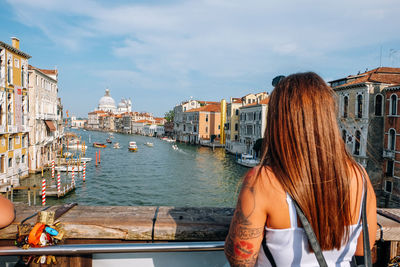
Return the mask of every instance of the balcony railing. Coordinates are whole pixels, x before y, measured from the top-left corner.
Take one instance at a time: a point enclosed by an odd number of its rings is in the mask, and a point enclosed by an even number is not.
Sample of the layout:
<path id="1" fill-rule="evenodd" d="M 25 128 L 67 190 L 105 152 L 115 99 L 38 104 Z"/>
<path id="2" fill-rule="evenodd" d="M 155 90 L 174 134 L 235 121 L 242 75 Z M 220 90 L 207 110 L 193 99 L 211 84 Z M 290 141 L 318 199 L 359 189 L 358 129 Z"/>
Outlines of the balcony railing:
<path id="1" fill-rule="evenodd" d="M 383 150 L 383 158 L 392 159 L 396 158 L 395 157 L 395 151 L 387 149 Z"/>

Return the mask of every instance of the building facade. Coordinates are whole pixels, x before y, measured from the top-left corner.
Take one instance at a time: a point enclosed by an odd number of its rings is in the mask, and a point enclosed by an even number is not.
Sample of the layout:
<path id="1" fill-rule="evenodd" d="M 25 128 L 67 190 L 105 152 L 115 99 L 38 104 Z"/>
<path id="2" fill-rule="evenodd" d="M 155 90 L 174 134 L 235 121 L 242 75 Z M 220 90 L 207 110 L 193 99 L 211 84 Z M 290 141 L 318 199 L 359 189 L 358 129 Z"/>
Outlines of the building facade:
<path id="1" fill-rule="evenodd" d="M 30 56 L 19 49 L 19 40 L 16 38 L 12 38 L 12 46 L 0 41 L 0 168 L 0 191 L 4 192 L 12 185 L 19 185 L 19 178 L 23 177 L 28 175 L 28 133 L 29 129 L 28 124 L 28 60 Z"/>
<path id="2" fill-rule="evenodd" d="M 61 144 L 62 129 L 59 125 L 59 121 L 61 120 L 58 104 L 58 74 L 57 70 L 40 69 L 29 65 L 29 145 L 29 172 L 36 172 L 49 165 L 56 157 L 56 153 Z"/>

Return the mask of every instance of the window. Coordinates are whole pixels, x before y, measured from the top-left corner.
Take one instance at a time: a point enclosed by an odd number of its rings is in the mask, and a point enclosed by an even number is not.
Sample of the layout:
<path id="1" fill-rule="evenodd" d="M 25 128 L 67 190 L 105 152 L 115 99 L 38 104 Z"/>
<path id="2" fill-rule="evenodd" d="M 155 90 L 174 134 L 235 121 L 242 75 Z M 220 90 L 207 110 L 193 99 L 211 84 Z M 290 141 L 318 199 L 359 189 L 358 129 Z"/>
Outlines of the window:
<path id="1" fill-rule="evenodd" d="M 21 71 L 21 86 L 24 87 L 25 87 L 25 68 L 26 67 L 22 66 Z"/>
<path id="2" fill-rule="evenodd" d="M 218 125 L 218 129 L 220 130 L 220 125 Z"/>
<path id="3" fill-rule="evenodd" d="M 360 93 L 357 97 L 357 118 L 362 118 L 362 113 L 363 111 L 362 112 L 363 107 L 362 102 L 363 98 L 362 100 L 362 96 Z"/>
<path id="4" fill-rule="evenodd" d="M 206 133 L 208 133 L 208 127 L 206 127 Z"/>
<path id="5" fill-rule="evenodd" d="M 396 133 L 394 129 L 390 129 L 389 132 L 388 148 L 388 149 L 393 151 L 394 149 L 395 151 L 395 143 Z"/>
<path id="6" fill-rule="evenodd" d="M 208 122 L 208 113 L 206 116 L 206 122 Z"/>
<path id="7" fill-rule="evenodd" d="M 385 189 L 384 187 L 385 192 L 390 193 L 392 193 L 392 181 L 390 181 L 386 180 L 385 183 Z"/>
<path id="8" fill-rule="evenodd" d="M 238 123 L 235 123 L 235 131 L 239 130 L 238 129 Z"/>
<path id="9" fill-rule="evenodd" d="M 235 141 L 239 140 L 238 139 L 238 135 L 235 135 Z"/>
<path id="10" fill-rule="evenodd" d="M 256 120 L 256 112 L 254 112 L 253 115 L 253 120 Z"/>
<path id="11" fill-rule="evenodd" d="M 343 117 L 346 118 L 348 117 L 348 103 L 349 99 L 348 96 L 345 96 L 344 99 L 344 106 L 343 113 Z"/>
<path id="12" fill-rule="evenodd" d="M 12 137 L 9 137 L 8 142 L 8 150 L 12 150 L 13 148 Z"/>
<path id="13" fill-rule="evenodd" d="M 7 80 L 9 84 L 12 84 L 12 68 L 11 61 L 10 58 L 7 62 Z"/>
<path id="14" fill-rule="evenodd" d="M 347 133 L 346 130 L 343 129 L 342 132 L 342 138 L 345 143 L 346 143 L 346 137 Z"/>
<path id="15" fill-rule="evenodd" d="M 390 115 L 397 115 L 397 95 L 393 94 L 392 93 L 390 100 L 390 111 L 391 111 Z"/>
<path id="16" fill-rule="evenodd" d="M 246 134 L 248 135 L 252 135 L 253 133 L 253 129 L 252 125 L 247 125 L 246 130 Z"/>
<path id="17" fill-rule="evenodd" d="M 357 130 L 355 134 L 355 142 L 354 151 L 354 155 L 360 155 L 360 146 L 361 136 L 361 132 Z"/>
<path id="18" fill-rule="evenodd" d="M 5 167 L 5 156 L 3 155 L 1 155 L 0 160 L 0 171 L 1 173 L 5 173 L 6 169 L 5 171 L 6 168 Z"/>
<path id="19" fill-rule="evenodd" d="M 24 164 L 25 162 L 25 155 L 22 155 L 21 162 L 22 163 Z"/>
<path id="20" fill-rule="evenodd" d="M 393 160 L 389 160 L 387 161 L 386 176 L 391 177 L 393 177 L 394 163 L 394 161 Z"/>
<path id="21" fill-rule="evenodd" d="M 382 116 L 382 108 L 383 96 L 379 94 L 377 96 L 376 94 L 375 101 L 375 115 L 378 116 Z"/>
<path id="22" fill-rule="evenodd" d="M 12 167 L 12 158 L 9 158 L 8 161 L 8 167 Z"/>
<path id="23" fill-rule="evenodd" d="M 15 138 L 15 144 L 20 144 L 20 138 L 21 137 L 17 136 Z"/>
<path id="24" fill-rule="evenodd" d="M 251 102 L 251 99 L 248 99 L 248 104 L 252 103 Z"/>
<path id="25" fill-rule="evenodd" d="M 239 110 L 237 108 L 235 112 L 236 114 L 237 117 L 239 113 Z"/>

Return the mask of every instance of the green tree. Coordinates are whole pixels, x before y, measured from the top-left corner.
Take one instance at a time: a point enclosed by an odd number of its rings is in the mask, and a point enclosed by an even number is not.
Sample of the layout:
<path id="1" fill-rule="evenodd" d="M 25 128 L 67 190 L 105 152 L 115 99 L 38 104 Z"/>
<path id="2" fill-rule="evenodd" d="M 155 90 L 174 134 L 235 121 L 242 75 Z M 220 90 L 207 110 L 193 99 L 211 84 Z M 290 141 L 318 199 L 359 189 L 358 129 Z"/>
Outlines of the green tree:
<path id="1" fill-rule="evenodd" d="M 175 111 L 171 110 L 167 112 L 166 112 L 164 116 L 166 117 L 164 118 L 168 121 L 166 122 L 173 122 L 174 120 L 174 112 Z"/>

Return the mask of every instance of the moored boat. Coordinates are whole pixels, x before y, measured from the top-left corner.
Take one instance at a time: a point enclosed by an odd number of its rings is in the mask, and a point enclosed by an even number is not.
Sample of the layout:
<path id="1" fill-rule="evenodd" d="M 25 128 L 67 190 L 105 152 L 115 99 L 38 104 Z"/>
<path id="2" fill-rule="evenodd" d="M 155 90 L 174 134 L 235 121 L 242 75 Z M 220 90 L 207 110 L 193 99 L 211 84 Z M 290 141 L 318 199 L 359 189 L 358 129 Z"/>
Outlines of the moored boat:
<path id="1" fill-rule="evenodd" d="M 72 172 L 73 169 L 74 171 L 75 172 L 79 172 L 83 171 L 83 166 L 55 166 L 55 171 L 65 172 L 69 171 L 67 172 Z"/>
<path id="2" fill-rule="evenodd" d="M 93 145 L 93 147 L 100 148 L 104 148 L 107 146 L 105 144 L 101 143 L 94 142 Z"/>
<path id="3" fill-rule="evenodd" d="M 259 160 L 254 158 L 252 155 L 246 154 L 241 154 L 241 157 L 237 159 L 237 163 L 243 166 L 251 168 L 257 166 L 260 162 Z"/>
<path id="4" fill-rule="evenodd" d="M 87 146 L 85 145 L 80 144 L 76 144 L 72 145 L 71 144 L 67 146 L 68 150 L 80 150 L 84 149 L 87 150 Z"/>
<path id="5" fill-rule="evenodd" d="M 137 150 L 138 149 L 135 141 L 131 141 L 130 143 L 129 141 L 129 145 L 128 150 L 132 152 L 136 152 Z"/>

